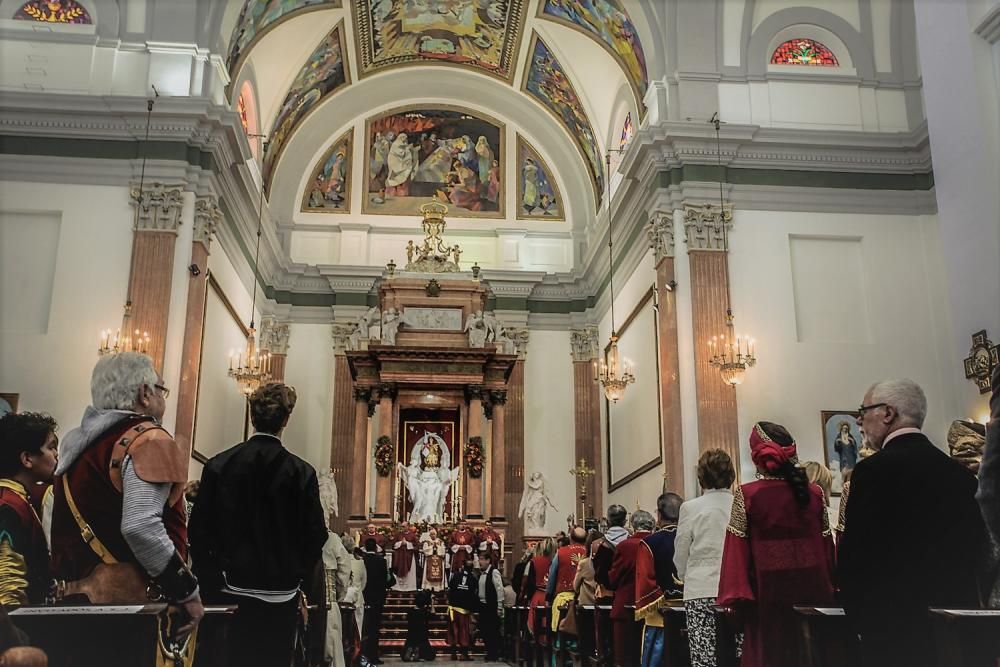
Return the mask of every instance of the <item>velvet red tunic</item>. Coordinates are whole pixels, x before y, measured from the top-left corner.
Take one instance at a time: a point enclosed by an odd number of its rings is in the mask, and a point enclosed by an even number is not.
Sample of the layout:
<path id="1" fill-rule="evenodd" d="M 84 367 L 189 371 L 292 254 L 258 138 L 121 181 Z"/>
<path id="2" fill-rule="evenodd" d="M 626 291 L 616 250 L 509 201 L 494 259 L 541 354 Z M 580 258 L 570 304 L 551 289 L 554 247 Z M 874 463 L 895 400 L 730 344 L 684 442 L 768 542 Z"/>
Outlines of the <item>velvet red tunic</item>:
<path id="1" fill-rule="evenodd" d="M 783 479 L 762 479 L 743 485 L 736 491 L 722 559 L 718 604 L 735 607 L 743 616 L 745 634 L 741 667 L 797 667 L 800 663 L 797 653 L 797 625 L 793 605 L 833 606 L 834 547 L 822 490 L 814 484 L 810 486 L 811 495 L 808 505 L 803 507 L 796 502 L 791 486 Z"/>

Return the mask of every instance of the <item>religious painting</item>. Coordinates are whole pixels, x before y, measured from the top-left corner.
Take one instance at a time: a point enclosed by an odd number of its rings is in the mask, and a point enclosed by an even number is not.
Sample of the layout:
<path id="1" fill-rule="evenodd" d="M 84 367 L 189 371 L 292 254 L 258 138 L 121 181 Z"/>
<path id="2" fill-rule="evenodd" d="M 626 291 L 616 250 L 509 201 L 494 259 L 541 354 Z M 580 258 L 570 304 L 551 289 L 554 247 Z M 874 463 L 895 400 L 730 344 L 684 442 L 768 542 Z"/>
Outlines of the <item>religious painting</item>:
<path id="1" fill-rule="evenodd" d="M 843 410 L 841 411 L 821 411 L 821 418 L 823 431 L 824 453 L 826 464 L 832 472 L 832 495 L 839 496 L 842 492 L 844 483 L 848 481 L 858 460 L 860 460 L 863 440 L 860 430 L 856 423 L 859 413 L 853 410 Z"/>
<path id="2" fill-rule="evenodd" d="M 596 136 L 583 108 L 582 103 L 563 68 L 541 38 L 535 33 L 532 40 L 530 55 L 526 64 L 527 71 L 523 79 L 522 90 L 536 99 L 557 118 L 573 138 L 587 165 L 595 191 L 595 198 L 599 209 L 604 189 L 604 177 L 601 153 Z"/>
<path id="3" fill-rule="evenodd" d="M 326 152 L 312 171 L 304 193 L 301 211 L 306 212 L 333 213 L 350 213 L 351 174 L 353 141 L 353 127 L 335 141 Z"/>
<path id="4" fill-rule="evenodd" d="M 369 214 L 420 215 L 420 206 L 435 199 L 449 206 L 451 217 L 504 217 L 504 128 L 501 123 L 482 114 L 453 107 L 440 106 L 430 107 L 417 106 L 399 109 L 368 119 L 366 123 L 367 160 L 365 166 L 365 196 L 361 212 Z"/>
<path id="5" fill-rule="evenodd" d="M 532 146 L 523 137 L 517 135 L 517 163 L 518 167 L 517 182 L 517 219 L 536 220 L 565 220 L 562 200 L 552 171 Z"/>
<path id="6" fill-rule="evenodd" d="M 363 77 L 384 69 L 398 66 L 434 63 L 467 67 L 511 82 L 524 22 L 522 0 L 352 0 L 357 36 L 359 76 Z"/>
<path id="7" fill-rule="evenodd" d="M 74 0 L 31 0 L 21 6 L 14 16 L 14 20 L 25 20 L 49 23 L 84 25 L 92 25 L 92 19 L 84 6 Z"/>
<path id="8" fill-rule="evenodd" d="M 16 413 L 19 400 L 19 394 L 15 393 L 0 393 L 0 418 L 7 414 Z"/>
<path id="9" fill-rule="evenodd" d="M 461 467 L 462 455 L 459 411 L 455 409 L 429 409 L 405 408 L 400 410 L 399 419 L 398 460 L 403 469 L 398 469 L 394 513 L 413 521 L 419 521 L 436 516 L 436 523 L 463 513 L 459 504 L 462 493 L 460 477 L 454 470 Z"/>
<path id="10" fill-rule="evenodd" d="M 274 169 L 284 148 L 297 126 L 327 97 L 351 82 L 344 49 L 343 22 L 340 22 L 320 43 L 304 64 L 289 88 L 279 109 L 269 134 L 263 162 L 263 177 L 269 191 Z"/>
<path id="11" fill-rule="evenodd" d="M 539 4 L 538 16 L 564 24 L 588 35 L 608 51 L 623 69 L 640 106 L 648 86 L 648 80 L 646 60 L 636 29 L 620 0 L 542 0 Z"/>
<path id="12" fill-rule="evenodd" d="M 287 19 L 304 11 L 341 7 L 341 0 L 245 0 L 231 36 L 226 64 L 230 75 L 234 77 L 255 42 Z"/>

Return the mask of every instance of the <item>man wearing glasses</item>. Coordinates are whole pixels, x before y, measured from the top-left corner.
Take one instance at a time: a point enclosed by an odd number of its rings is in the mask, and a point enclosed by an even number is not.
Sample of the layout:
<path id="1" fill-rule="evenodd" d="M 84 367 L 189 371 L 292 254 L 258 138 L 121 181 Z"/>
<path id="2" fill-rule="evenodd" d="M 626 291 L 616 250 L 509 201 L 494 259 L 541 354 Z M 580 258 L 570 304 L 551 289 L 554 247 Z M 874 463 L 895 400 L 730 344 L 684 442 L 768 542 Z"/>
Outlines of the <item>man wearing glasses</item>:
<path id="1" fill-rule="evenodd" d="M 187 479 L 188 455 L 160 425 L 169 392 L 148 356 L 130 351 L 100 358 L 93 370 L 91 382 L 92 404 L 86 408 L 80 426 L 67 433 L 61 444 L 55 481 L 51 541 L 53 574 L 62 584 L 60 593 L 68 599 L 99 604 L 140 604 L 150 601 L 150 594 L 178 606 L 183 620 L 173 629 L 178 640 L 188 635 L 204 614 L 196 580 L 187 566 L 187 532 L 183 490 Z"/>
<path id="2" fill-rule="evenodd" d="M 976 572 L 985 551 L 985 531 L 975 498 L 977 482 L 973 473 L 935 446 L 921 430 L 927 410 L 927 400 L 920 386 L 910 380 L 890 380 L 874 384 L 865 395 L 856 423 L 877 453 L 858 462 L 853 473 L 846 508 L 844 530 L 839 547 L 839 580 L 844 606 L 855 630 L 860 634 L 864 667 L 937 665 L 927 607 L 978 608 Z"/>

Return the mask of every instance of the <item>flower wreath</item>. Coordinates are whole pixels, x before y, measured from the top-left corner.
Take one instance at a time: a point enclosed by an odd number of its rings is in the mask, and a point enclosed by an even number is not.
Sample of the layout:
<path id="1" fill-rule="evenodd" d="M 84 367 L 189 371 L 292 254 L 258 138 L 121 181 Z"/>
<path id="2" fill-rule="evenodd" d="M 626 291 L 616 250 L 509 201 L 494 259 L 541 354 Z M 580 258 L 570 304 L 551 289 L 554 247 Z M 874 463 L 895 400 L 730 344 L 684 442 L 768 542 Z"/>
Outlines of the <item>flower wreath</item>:
<path id="1" fill-rule="evenodd" d="M 389 436 L 384 435 L 377 438 L 377 446 L 374 453 L 374 457 L 376 469 L 379 475 L 383 477 L 389 476 L 393 468 L 393 444 Z"/>
<path id="2" fill-rule="evenodd" d="M 464 456 L 465 463 L 470 477 L 479 479 L 482 476 L 485 459 L 482 444 L 482 438 L 479 436 L 474 436 L 469 439 Z"/>

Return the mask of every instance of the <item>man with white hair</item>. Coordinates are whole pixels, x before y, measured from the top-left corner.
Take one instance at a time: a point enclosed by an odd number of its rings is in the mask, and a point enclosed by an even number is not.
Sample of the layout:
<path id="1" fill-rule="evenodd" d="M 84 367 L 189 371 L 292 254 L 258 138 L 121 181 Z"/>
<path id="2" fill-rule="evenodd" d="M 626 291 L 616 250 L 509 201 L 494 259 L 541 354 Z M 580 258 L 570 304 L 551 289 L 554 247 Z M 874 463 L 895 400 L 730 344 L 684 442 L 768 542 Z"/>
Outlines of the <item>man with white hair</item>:
<path id="1" fill-rule="evenodd" d="M 79 427 L 69 432 L 61 442 L 54 491 L 51 544 L 53 573 L 64 582 L 66 595 L 85 595 L 91 603 L 147 603 L 146 588 L 149 583 L 169 602 L 178 606 L 186 617 L 177 634 L 182 636 L 191 632 L 204 613 L 197 582 L 187 566 L 186 514 L 183 493 L 187 479 L 188 455 L 160 425 L 169 391 L 147 355 L 131 352 L 102 357 L 93 370 L 91 382 L 92 405 L 87 407 Z"/>
<path id="2" fill-rule="evenodd" d="M 887 380 L 872 385 L 858 410 L 857 423 L 873 448 L 881 451 L 858 462 L 852 475 L 845 517 L 845 530 L 839 546 L 839 581 L 848 617 L 861 637 L 864 665 L 915 667 L 936 664 L 927 607 L 975 608 L 979 606 L 976 572 L 986 548 L 984 527 L 975 498 L 977 483 L 974 474 L 934 445 L 921 430 L 927 411 L 927 400 L 920 386 L 910 380 Z"/>

